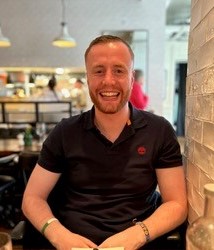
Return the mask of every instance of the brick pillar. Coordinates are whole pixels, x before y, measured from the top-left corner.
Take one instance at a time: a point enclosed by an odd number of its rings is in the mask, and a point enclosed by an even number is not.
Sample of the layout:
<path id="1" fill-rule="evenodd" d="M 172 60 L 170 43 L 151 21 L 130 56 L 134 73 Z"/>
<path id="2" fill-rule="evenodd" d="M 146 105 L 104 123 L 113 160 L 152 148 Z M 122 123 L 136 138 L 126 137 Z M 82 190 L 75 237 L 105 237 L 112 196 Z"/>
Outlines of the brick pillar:
<path id="1" fill-rule="evenodd" d="M 210 182 L 214 182 L 214 1 L 200 0 L 192 0 L 190 32 L 188 54 L 188 67 L 186 93 L 186 112 L 185 127 L 186 131 L 185 136 L 185 142 L 184 157 L 186 172 L 188 194 L 189 210 L 189 222 L 191 222 L 199 216 L 203 214 L 203 207 L 204 203 L 203 188 L 204 184 Z"/>

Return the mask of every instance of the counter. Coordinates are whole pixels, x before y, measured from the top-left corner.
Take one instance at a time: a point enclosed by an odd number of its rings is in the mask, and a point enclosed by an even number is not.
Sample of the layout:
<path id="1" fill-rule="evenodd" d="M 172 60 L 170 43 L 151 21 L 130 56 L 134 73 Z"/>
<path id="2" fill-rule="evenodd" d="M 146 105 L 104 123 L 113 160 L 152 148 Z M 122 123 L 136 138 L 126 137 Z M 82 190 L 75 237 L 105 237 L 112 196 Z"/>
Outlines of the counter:
<path id="1" fill-rule="evenodd" d="M 35 123 L 40 122 L 51 123 L 55 123 L 59 122 L 63 118 L 72 116 L 74 111 L 76 113 L 72 108 L 72 101 L 37 101 L 10 99 L 6 98 L 4 99 L 0 98 L 0 123 Z"/>

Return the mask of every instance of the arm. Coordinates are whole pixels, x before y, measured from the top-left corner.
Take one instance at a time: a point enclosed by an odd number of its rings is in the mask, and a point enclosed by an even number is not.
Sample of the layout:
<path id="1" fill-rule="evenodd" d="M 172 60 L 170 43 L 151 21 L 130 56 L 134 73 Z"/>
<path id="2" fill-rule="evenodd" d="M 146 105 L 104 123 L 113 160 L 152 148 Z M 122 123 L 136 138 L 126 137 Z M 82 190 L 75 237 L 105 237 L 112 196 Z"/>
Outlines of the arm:
<path id="1" fill-rule="evenodd" d="M 158 237 L 172 230 L 184 222 L 186 218 L 187 214 L 187 204 L 186 189 L 184 173 L 182 166 L 178 167 L 161 169 L 156 170 L 160 192 L 163 200 L 163 204 L 149 217 L 143 222 L 147 227 L 150 235 L 150 239 L 153 240 Z M 102 243 L 100 247 L 119 246 L 124 246 L 126 250 L 130 250 L 137 249 L 142 246 L 146 243 L 146 239 L 144 233 L 142 229 L 139 225 L 135 225 L 109 238 Z"/>
<path id="2" fill-rule="evenodd" d="M 24 214 L 35 227 L 36 229 L 40 231 L 44 225 L 49 219 L 54 217 L 54 216 L 47 202 L 47 199 L 49 194 L 57 182 L 61 174 L 51 172 L 43 168 L 37 164 L 33 171 L 29 180 L 23 197 L 22 208 Z M 54 221 L 46 228 L 45 233 L 46 238 L 58 249 L 71 249 L 71 247 L 97 247 L 94 243 L 87 239 L 79 235 L 73 233 L 68 230 L 58 221 Z"/>
<path id="3" fill-rule="evenodd" d="M 145 223 L 149 229 L 151 235 L 151 239 L 155 239 L 159 236 L 164 234 L 175 228 L 184 222 L 187 216 L 187 200 L 185 178 L 183 168 L 182 166 L 178 167 L 162 169 L 157 169 L 156 172 L 158 180 L 159 187 L 163 202 L 163 204 L 156 210 L 152 216 L 145 220 Z"/>

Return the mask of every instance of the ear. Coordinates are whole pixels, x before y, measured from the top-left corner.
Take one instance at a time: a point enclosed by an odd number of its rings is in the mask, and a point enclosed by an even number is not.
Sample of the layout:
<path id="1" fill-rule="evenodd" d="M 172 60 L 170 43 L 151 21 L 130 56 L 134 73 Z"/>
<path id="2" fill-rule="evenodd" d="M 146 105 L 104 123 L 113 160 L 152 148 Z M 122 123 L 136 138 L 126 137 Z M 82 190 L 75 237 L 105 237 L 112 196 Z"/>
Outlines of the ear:
<path id="1" fill-rule="evenodd" d="M 133 88 L 133 84 L 135 80 L 135 72 L 136 71 L 132 70 L 131 83 L 131 88 Z"/>
<path id="2" fill-rule="evenodd" d="M 86 81 L 88 87 L 89 85 L 88 76 L 88 72 L 86 70 Z"/>

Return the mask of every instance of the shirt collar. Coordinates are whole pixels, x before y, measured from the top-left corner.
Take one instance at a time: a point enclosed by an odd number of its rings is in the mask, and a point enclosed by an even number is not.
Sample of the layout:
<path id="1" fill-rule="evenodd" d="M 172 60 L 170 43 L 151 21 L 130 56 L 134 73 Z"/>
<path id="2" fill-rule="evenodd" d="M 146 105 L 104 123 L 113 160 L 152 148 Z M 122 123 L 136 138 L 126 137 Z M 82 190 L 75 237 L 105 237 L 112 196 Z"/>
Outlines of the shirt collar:
<path id="1" fill-rule="evenodd" d="M 129 101 L 130 115 L 130 119 L 131 123 L 130 126 L 131 126 L 135 129 L 142 127 L 147 125 L 148 121 L 147 118 L 146 114 L 145 116 L 146 111 L 136 109 Z M 87 130 L 91 130 L 89 129 L 95 128 L 94 122 L 95 110 L 94 105 L 89 111 L 85 112 L 84 117 L 84 128 Z"/>

